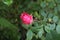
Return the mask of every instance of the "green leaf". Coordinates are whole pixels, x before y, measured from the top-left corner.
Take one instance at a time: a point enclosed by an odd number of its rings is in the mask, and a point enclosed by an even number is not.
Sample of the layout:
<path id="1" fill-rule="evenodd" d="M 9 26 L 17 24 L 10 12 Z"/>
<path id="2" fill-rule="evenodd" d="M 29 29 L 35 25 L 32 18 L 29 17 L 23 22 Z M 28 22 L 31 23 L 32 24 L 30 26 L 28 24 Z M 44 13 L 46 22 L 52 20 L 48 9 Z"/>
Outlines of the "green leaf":
<path id="1" fill-rule="evenodd" d="M 49 27 L 50 25 L 50 30 L 54 30 L 55 28 L 55 24 L 50 24 Z"/>
<path id="2" fill-rule="evenodd" d="M 28 25 L 22 24 L 22 27 L 28 30 L 30 26 L 31 27 L 32 26 Z"/>
<path id="3" fill-rule="evenodd" d="M 34 27 L 38 27 L 38 22 L 34 22 Z"/>
<path id="4" fill-rule="evenodd" d="M 56 30 L 59 35 L 60 33 L 60 25 L 57 25 Z"/>
<path id="5" fill-rule="evenodd" d="M 41 19 L 40 18 L 40 16 L 36 10 L 34 14 L 33 13 L 34 17 Z"/>
<path id="6" fill-rule="evenodd" d="M 32 39 L 34 35 L 32 31 L 30 30 L 28 30 L 27 35 L 27 39 L 25 40 L 31 40 Z"/>
<path id="7" fill-rule="evenodd" d="M 45 16 L 43 20 L 45 22 L 47 22 L 47 18 Z"/>
<path id="8" fill-rule="evenodd" d="M 44 17 L 48 16 L 47 15 L 42 9 L 41 11 L 41 15 Z"/>
<path id="9" fill-rule="evenodd" d="M 47 33 L 51 33 L 49 32 L 54 30 L 56 25 L 55 26 L 55 22 L 54 24 L 47 24 L 47 26 L 45 26 L 45 30 Z"/>
<path id="10" fill-rule="evenodd" d="M 56 23 L 58 20 L 58 16 L 54 16 L 53 19 L 54 22 Z"/>
<path id="11" fill-rule="evenodd" d="M 52 18 L 53 16 L 52 12 L 51 14 L 50 12 L 48 15 L 48 18 Z"/>
<path id="12" fill-rule="evenodd" d="M 56 34 L 58 33 L 55 31 L 51 31 L 51 33 L 47 33 L 46 35 L 46 39 L 44 40 L 60 40 L 60 34 Z"/>
<path id="13" fill-rule="evenodd" d="M 37 34 L 38 37 L 41 38 L 44 32 L 43 28 L 41 28 Z"/>
<path id="14" fill-rule="evenodd" d="M 13 0 L 2 0 L 3 3 L 9 6 L 10 5 L 13 3 Z"/>
<path id="15" fill-rule="evenodd" d="M 50 33 L 50 30 L 49 26 L 45 26 L 45 31 L 48 33 Z"/>
<path id="16" fill-rule="evenodd" d="M 47 33 L 46 36 L 46 40 L 55 40 L 51 37 L 53 36 L 49 33 Z"/>
<path id="17" fill-rule="evenodd" d="M 57 14 L 58 12 L 58 8 L 56 6 L 54 9 L 54 13 Z"/>
<path id="18" fill-rule="evenodd" d="M 43 25 L 37 25 L 39 26 L 34 27 L 36 26 L 32 27 L 31 26 L 31 30 L 36 33 L 39 32 L 40 29 L 43 28 Z"/>
<path id="19" fill-rule="evenodd" d="M 42 8 L 46 7 L 46 2 L 41 2 L 41 4 L 40 4 Z"/>
<path id="20" fill-rule="evenodd" d="M 58 11 L 60 11 L 60 5 L 57 5 Z"/>
<path id="21" fill-rule="evenodd" d="M 60 0 L 55 0 L 56 3 L 60 3 Z"/>
<path id="22" fill-rule="evenodd" d="M 54 8 L 55 4 L 55 3 L 51 1 L 51 2 L 48 3 L 48 7 L 50 8 Z"/>

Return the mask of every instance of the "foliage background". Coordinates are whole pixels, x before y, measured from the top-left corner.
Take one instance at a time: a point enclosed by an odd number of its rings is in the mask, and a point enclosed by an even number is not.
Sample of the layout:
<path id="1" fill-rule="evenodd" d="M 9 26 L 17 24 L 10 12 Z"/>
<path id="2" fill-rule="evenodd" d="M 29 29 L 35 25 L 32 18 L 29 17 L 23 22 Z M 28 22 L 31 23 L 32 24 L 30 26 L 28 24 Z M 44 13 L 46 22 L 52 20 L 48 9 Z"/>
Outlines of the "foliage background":
<path id="1" fill-rule="evenodd" d="M 10 40 L 60 40 L 60 38 L 59 38 L 60 36 L 59 36 L 60 35 L 60 0 L 0 0 L 0 29 L 3 29 L 0 31 L 0 34 L 1 36 L 0 37 L 1 40 L 8 40 L 8 39 Z M 33 15 L 34 21 L 32 25 L 29 25 L 28 27 L 26 27 L 27 26 L 21 23 L 21 20 L 20 20 L 20 15 L 22 12 L 25 11 Z M 8 38 L 7 37 L 9 37 L 9 35 L 11 36 L 10 39 Z M 6 33 L 7 35 L 4 35 L 5 34 L 5 31 L 6 31 L 7 33 Z M 7 30 L 4 30 L 5 28 L 8 28 Z M 10 34 L 8 34 L 8 29 Z M 13 36 L 12 35 L 14 34 L 15 35 L 15 37 Z M 4 33 L 3 35 L 1 35 L 2 33 Z M 1 32 L 1 31 L 3 31 Z M 16 34 L 15 33 L 16 32 Z M 18 35 L 18 34 L 20 34 Z M 6 36 L 8 36 L 6 37 Z M 4 37 L 2 38 L 2 37 Z M 13 37 L 11 38 L 11 37 Z M 15 39 L 15 38 L 17 38 Z M 17 29 L 16 28 L 17 28 Z M 16 31 L 17 30 L 17 31 Z M 12 34 L 11 33 L 12 33 Z M 6 38 L 5 38 L 6 37 Z M 7 38 L 7 39 L 6 38 Z M 55 39 L 56 38 L 56 39 Z"/>

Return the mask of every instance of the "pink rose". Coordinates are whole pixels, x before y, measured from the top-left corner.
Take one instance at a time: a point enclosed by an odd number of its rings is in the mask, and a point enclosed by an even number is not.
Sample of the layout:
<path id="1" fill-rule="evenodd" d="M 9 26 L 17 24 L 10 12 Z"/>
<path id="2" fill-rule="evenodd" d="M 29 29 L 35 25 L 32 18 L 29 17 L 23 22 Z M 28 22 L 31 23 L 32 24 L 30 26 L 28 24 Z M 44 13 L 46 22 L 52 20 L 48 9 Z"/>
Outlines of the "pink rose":
<path id="1" fill-rule="evenodd" d="M 28 14 L 27 12 L 23 12 L 20 17 L 23 23 L 26 24 L 31 24 L 33 21 L 33 16 Z"/>

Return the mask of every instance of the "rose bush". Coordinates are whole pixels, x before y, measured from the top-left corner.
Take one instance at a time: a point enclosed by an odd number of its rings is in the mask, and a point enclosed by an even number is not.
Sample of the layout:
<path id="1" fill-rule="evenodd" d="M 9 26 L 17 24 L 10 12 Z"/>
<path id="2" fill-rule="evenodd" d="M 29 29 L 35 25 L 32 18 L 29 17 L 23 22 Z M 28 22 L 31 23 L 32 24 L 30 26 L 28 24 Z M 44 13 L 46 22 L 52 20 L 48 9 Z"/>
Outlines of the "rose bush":
<path id="1" fill-rule="evenodd" d="M 60 40 L 60 0 L 1 0 L 0 3 L 0 27 L 1 25 L 0 29 L 1 30 L 2 28 L 2 32 L 0 31 L 0 32 L 1 38 L 0 39 L 2 40 L 2 39 L 6 40 L 7 37 L 9 40 L 12 39 L 10 40 L 15 40 L 13 39 L 18 40 L 46 40 L 44 39 L 49 40 Z M 5 30 L 4 26 L 5 28 L 7 25 L 8 29 L 8 30 Z M 14 29 L 15 29 L 16 26 L 18 28 L 16 32 Z M 22 35 L 19 35 L 19 36 L 14 33 L 18 33 Z M 11 29 L 11 31 L 9 31 L 10 27 Z M 7 21 L 4 20 L 5 18 L 6 20 Z M 10 21 L 12 23 L 9 23 Z M 12 26 L 13 23 L 14 26 Z M 3 36 L 4 38 L 1 37 Z M 7 22 L 8 20 L 9 22 Z M 1 34 L 2 34 L 3 34 L 2 36 Z M 1 19 L 2 18 L 4 19 Z M 6 35 L 7 34 L 9 35 Z M 14 39 L 13 38 L 14 36 Z M 21 36 L 21 39 L 20 38 Z M 20 39 L 17 39 L 18 38 Z"/>

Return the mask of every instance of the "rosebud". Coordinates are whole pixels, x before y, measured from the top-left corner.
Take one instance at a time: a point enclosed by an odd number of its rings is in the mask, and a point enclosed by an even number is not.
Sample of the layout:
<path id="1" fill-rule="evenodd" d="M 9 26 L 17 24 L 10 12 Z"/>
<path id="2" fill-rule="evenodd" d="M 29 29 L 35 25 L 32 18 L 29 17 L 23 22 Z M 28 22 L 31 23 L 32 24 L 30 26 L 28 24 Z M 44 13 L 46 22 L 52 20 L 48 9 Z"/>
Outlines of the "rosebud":
<path id="1" fill-rule="evenodd" d="M 23 12 L 20 17 L 23 23 L 26 24 L 31 24 L 33 21 L 33 16 L 28 14 L 27 12 Z"/>

